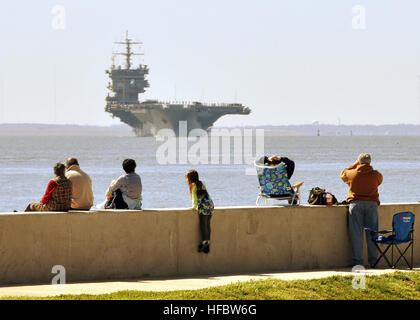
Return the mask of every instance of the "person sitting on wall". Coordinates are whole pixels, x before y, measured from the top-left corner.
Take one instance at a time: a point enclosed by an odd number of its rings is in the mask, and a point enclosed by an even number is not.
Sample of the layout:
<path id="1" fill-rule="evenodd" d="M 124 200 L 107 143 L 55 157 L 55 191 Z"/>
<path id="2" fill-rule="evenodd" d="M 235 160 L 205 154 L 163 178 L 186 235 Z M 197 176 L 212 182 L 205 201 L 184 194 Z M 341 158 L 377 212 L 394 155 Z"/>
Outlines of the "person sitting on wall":
<path id="1" fill-rule="evenodd" d="M 42 211 L 67 211 L 71 208 L 72 188 L 72 182 L 65 177 L 65 168 L 64 164 L 60 163 L 56 163 L 53 169 L 54 170 L 55 178 L 49 181 L 47 188 L 43 197 L 40 202 L 33 202 L 29 204 L 25 210 L 25 212 Z"/>
<path id="2" fill-rule="evenodd" d="M 66 162 L 66 171 L 65 175 L 72 183 L 72 193 L 71 208 L 81 210 L 90 210 L 93 204 L 94 198 L 92 188 L 92 182 L 90 177 L 80 167 L 77 158 L 69 158 Z"/>
<path id="3" fill-rule="evenodd" d="M 106 209 L 128 209 L 141 210 L 142 206 L 142 184 L 141 179 L 139 175 L 135 173 L 136 165 L 135 160 L 131 159 L 125 159 L 122 164 L 122 166 L 126 174 L 122 175 L 117 179 L 113 181 L 106 192 L 106 196 L 108 201 L 104 204 Z"/>
<path id="4" fill-rule="evenodd" d="M 283 163 L 285 167 L 287 175 L 287 178 L 290 180 L 293 174 L 295 167 L 295 162 L 286 157 L 281 157 L 277 155 L 275 155 L 270 157 L 266 156 L 264 158 L 264 164 L 266 165 L 275 166 L 281 163 Z"/>
<path id="5" fill-rule="evenodd" d="M 294 161 L 286 157 L 281 157 L 277 155 L 275 155 L 268 157 L 269 156 L 264 156 L 264 165 L 269 166 L 276 166 L 280 164 L 281 164 L 285 167 L 286 173 L 288 180 L 290 180 L 294 172 L 295 166 L 295 165 Z M 303 184 L 303 180 L 292 186 L 292 187 L 290 191 L 291 194 L 294 194 L 294 189 L 299 187 Z M 294 199 L 293 204 L 297 204 L 298 200 L 299 199 Z M 288 200 L 289 204 L 292 204 L 292 200 L 290 199 Z"/>

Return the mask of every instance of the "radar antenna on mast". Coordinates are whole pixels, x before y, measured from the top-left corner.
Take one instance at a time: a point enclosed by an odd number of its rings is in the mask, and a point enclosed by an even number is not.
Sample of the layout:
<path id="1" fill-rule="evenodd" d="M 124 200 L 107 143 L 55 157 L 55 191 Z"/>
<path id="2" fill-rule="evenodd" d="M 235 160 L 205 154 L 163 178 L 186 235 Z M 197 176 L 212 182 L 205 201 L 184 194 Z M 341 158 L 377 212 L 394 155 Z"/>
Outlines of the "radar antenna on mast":
<path id="1" fill-rule="evenodd" d="M 144 55 L 141 53 L 135 53 L 131 51 L 131 45 L 136 44 L 141 45 L 144 43 L 140 42 L 136 42 L 131 39 L 128 38 L 128 31 L 126 31 L 126 38 L 124 42 L 113 42 L 116 44 L 122 44 L 126 46 L 126 52 L 117 52 L 112 54 L 117 55 L 122 55 L 126 57 L 126 69 L 130 69 L 131 67 L 131 56 L 136 55 Z"/>

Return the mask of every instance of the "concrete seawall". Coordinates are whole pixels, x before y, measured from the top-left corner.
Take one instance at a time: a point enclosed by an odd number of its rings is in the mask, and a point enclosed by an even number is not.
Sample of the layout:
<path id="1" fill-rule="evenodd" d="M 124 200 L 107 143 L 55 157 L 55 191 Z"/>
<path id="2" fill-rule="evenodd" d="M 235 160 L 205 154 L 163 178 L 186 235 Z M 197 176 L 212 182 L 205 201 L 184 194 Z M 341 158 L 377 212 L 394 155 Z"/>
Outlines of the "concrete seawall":
<path id="1" fill-rule="evenodd" d="M 350 265 L 352 253 L 347 228 L 347 206 L 302 206 L 296 207 L 264 206 L 258 207 L 240 207 L 216 208 L 211 222 L 212 234 L 211 252 L 207 255 L 196 251 L 199 240 L 198 216 L 191 209 L 158 209 L 138 211 L 98 211 L 62 213 L 0 213 L 0 284 L 23 283 L 51 283 L 53 265 L 65 266 L 67 282 L 137 278 L 186 276 L 214 274 L 235 274 L 251 272 L 263 272 L 342 268 Z M 412 211 L 416 216 L 414 239 L 420 237 L 420 203 L 405 204 L 384 204 L 379 207 L 379 229 L 390 229 L 393 214 L 404 211 Z M 415 242 L 415 266 L 420 266 L 420 253 Z"/>

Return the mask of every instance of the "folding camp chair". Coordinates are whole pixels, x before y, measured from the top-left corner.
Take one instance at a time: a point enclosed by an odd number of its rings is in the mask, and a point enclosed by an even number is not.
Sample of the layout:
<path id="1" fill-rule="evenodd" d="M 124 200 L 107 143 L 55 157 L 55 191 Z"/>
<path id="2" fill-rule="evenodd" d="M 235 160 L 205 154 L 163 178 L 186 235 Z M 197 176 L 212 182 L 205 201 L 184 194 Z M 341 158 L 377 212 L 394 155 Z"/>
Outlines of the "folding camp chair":
<path id="1" fill-rule="evenodd" d="M 288 200 L 289 204 L 300 204 L 300 187 L 303 183 L 303 181 L 293 186 L 289 183 L 285 166 L 281 163 L 275 166 L 269 166 L 265 165 L 262 158 L 253 162 L 257 171 L 258 180 L 260 187 L 259 186 L 260 192 L 255 203 L 258 205 L 261 199 L 265 199 L 265 205 L 269 199 L 278 200 Z"/>
<path id="2" fill-rule="evenodd" d="M 377 265 L 382 258 L 385 259 L 389 267 L 395 268 L 402 257 L 411 270 L 413 267 L 413 260 L 414 234 L 413 230 L 415 217 L 413 213 L 409 212 L 402 212 L 394 215 L 392 223 L 392 230 L 377 231 L 370 228 L 366 228 L 364 229 L 371 232 L 372 239 L 379 251 L 380 255 L 373 267 Z M 405 255 L 411 246 L 411 263 L 406 259 Z M 394 246 L 397 250 L 399 255 L 398 259 L 394 262 Z M 387 257 L 386 254 L 391 247 L 391 263 Z M 397 246 L 403 244 L 407 244 L 406 248 L 403 251 Z M 384 250 L 381 249 L 381 245 L 387 245 Z M 384 236 L 389 233 L 391 235 Z"/>

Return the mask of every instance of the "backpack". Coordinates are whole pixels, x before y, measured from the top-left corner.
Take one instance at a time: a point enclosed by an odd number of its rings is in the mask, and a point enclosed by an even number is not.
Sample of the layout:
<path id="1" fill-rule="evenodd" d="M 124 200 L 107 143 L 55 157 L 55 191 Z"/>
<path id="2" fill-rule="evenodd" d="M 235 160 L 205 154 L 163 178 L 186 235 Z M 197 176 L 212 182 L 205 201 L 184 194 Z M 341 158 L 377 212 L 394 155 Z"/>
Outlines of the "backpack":
<path id="1" fill-rule="evenodd" d="M 308 199 L 308 203 L 311 205 L 327 205 L 326 196 L 328 194 L 325 190 L 318 187 L 315 187 L 310 190 L 309 198 Z M 337 204 L 338 202 L 336 198 L 333 194 L 329 193 L 332 195 L 332 204 Z"/>
<path id="2" fill-rule="evenodd" d="M 107 201 L 105 204 L 105 209 L 128 209 L 128 207 L 123 198 L 122 193 L 120 189 L 118 189 L 112 194 L 112 198 L 108 200 Z"/>

